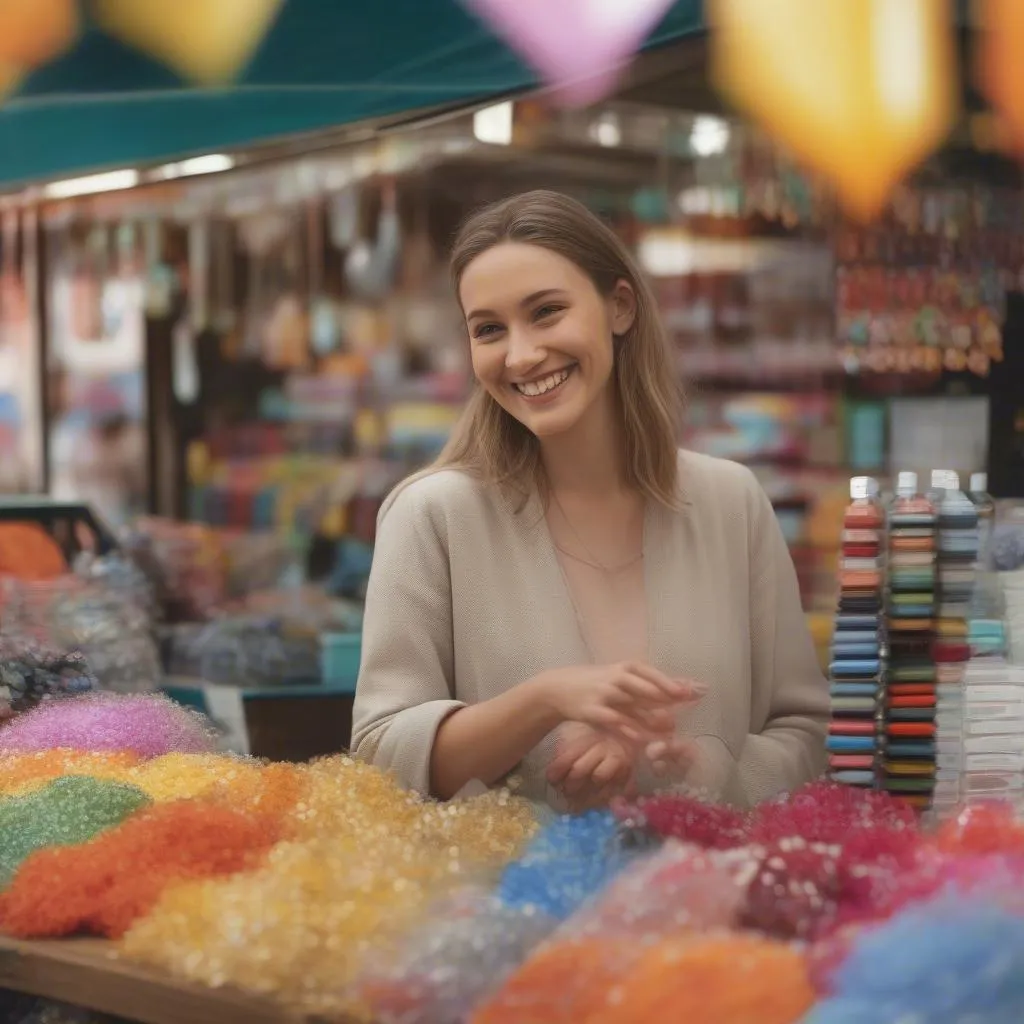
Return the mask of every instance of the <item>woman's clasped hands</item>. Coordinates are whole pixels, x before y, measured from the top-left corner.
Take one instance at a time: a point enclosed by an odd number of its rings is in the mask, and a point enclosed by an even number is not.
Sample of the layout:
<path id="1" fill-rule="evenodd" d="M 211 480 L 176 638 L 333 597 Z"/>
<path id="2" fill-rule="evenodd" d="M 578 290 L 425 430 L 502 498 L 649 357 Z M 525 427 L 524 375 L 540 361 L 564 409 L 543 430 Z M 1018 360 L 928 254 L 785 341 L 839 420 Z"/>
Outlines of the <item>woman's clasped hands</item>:
<path id="1" fill-rule="evenodd" d="M 601 666 L 580 666 L 554 670 L 545 676 L 547 694 L 563 723 L 559 731 L 557 749 L 547 771 L 548 782 L 562 793 L 573 810 L 603 806 L 616 796 L 629 795 L 635 788 L 637 772 L 646 765 L 654 776 L 663 777 L 687 767 L 692 757 L 690 743 L 675 736 L 678 709 L 699 699 L 707 690 L 701 683 L 673 678 L 643 662 L 627 662 Z"/>

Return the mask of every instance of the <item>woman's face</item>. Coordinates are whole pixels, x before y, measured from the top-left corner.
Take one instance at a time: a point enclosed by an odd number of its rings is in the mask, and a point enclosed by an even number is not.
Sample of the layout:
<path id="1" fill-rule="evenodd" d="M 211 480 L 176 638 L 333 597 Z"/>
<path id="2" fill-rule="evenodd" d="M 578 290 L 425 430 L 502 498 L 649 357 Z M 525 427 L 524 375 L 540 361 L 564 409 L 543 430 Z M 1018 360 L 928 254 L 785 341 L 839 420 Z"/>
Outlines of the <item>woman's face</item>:
<path id="1" fill-rule="evenodd" d="M 635 296 L 629 284 L 620 280 L 610 296 L 601 296 L 588 276 L 568 259 L 539 246 L 508 242 L 495 246 L 470 262 L 462 276 L 459 296 L 469 332 L 473 370 L 480 383 L 503 408 L 541 439 L 568 431 L 609 394 L 614 354 L 614 336 L 627 333 L 635 316 Z"/>

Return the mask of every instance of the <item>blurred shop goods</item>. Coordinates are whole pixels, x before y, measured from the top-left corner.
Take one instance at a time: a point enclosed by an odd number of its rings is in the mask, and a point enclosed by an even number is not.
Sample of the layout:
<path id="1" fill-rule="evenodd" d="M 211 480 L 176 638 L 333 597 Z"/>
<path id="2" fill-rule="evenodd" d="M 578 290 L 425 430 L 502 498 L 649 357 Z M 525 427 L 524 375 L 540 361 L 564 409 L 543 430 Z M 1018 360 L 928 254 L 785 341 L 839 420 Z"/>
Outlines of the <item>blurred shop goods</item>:
<path id="1" fill-rule="evenodd" d="M 144 510 L 148 489 L 148 432 L 145 422 L 145 285 L 141 272 L 143 256 L 141 236 L 133 223 L 84 225 L 52 223 L 47 227 L 53 262 L 49 281 L 49 358 L 47 395 L 50 426 L 48 441 L 51 467 L 50 493 L 59 500 L 84 502 L 111 527 L 120 526 Z"/>
<path id="2" fill-rule="evenodd" d="M 321 660 L 320 634 L 308 626 L 301 628 L 292 621 L 256 616 L 234 616 L 203 624 L 186 624 L 171 628 L 165 639 L 165 662 L 168 674 L 175 679 L 202 680 L 206 683 L 249 687 L 286 685 L 297 683 L 315 683 L 321 679 Z"/>
<path id="3" fill-rule="evenodd" d="M 43 700 L 80 694 L 94 689 L 98 685 L 82 654 L 72 651 L 56 650 L 26 639 L 13 637 L 0 633 L 0 721 L 31 709 Z"/>
<path id="4" fill-rule="evenodd" d="M 30 522 L 0 522 L 0 577 L 11 577 L 27 582 L 53 579 L 65 573 L 69 567 L 58 543 L 38 525 Z"/>
<path id="5" fill-rule="evenodd" d="M 1024 207 L 1017 193 L 1005 190 L 975 187 L 955 189 L 901 189 L 887 218 L 869 228 L 839 227 L 836 240 L 837 276 L 837 332 L 847 370 L 935 377 L 942 372 L 966 372 L 986 378 L 993 362 L 1002 362 L 1006 291 L 1018 287 L 1024 265 Z"/>
<path id="6" fill-rule="evenodd" d="M 115 555 L 83 560 L 75 573 L 47 581 L 25 582 L 10 578 L 3 580 L 3 634 L 8 636 L 40 642 L 61 650 L 80 652 L 101 689 L 123 693 L 153 692 L 160 686 L 160 665 L 153 630 L 152 606 L 147 585 L 139 572 Z"/>

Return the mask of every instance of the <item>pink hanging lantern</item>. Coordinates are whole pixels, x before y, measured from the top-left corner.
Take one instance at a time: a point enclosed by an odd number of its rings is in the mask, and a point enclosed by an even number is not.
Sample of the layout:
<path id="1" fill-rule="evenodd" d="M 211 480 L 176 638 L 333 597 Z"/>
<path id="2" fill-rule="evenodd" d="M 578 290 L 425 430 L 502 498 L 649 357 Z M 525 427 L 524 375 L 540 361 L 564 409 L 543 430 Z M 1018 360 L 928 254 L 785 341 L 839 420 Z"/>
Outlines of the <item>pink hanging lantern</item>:
<path id="1" fill-rule="evenodd" d="M 614 89 L 626 61 L 637 51 L 671 6 L 672 0 L 463 0 L 464 4 L 484 21 L 554 89 L 557 101 L 567 106 L 582 106 L 601 100 Z"/>

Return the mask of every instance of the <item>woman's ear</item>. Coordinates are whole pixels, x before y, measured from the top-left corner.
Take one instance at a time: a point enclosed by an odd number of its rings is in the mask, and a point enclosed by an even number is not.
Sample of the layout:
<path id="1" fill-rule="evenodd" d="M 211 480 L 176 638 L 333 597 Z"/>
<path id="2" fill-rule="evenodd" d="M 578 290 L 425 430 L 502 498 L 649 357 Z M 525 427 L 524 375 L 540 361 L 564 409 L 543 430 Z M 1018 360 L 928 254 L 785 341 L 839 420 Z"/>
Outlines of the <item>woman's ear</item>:
<path id="1" fill-rule="evenodd" d="M 609 299 L 609 308 L 610 322 L 613 336 L 621 337 L 628 333 L 635 321 L 637 306 L 635 291 L 628 281 L 621 279 L 615 285 Z"/>

